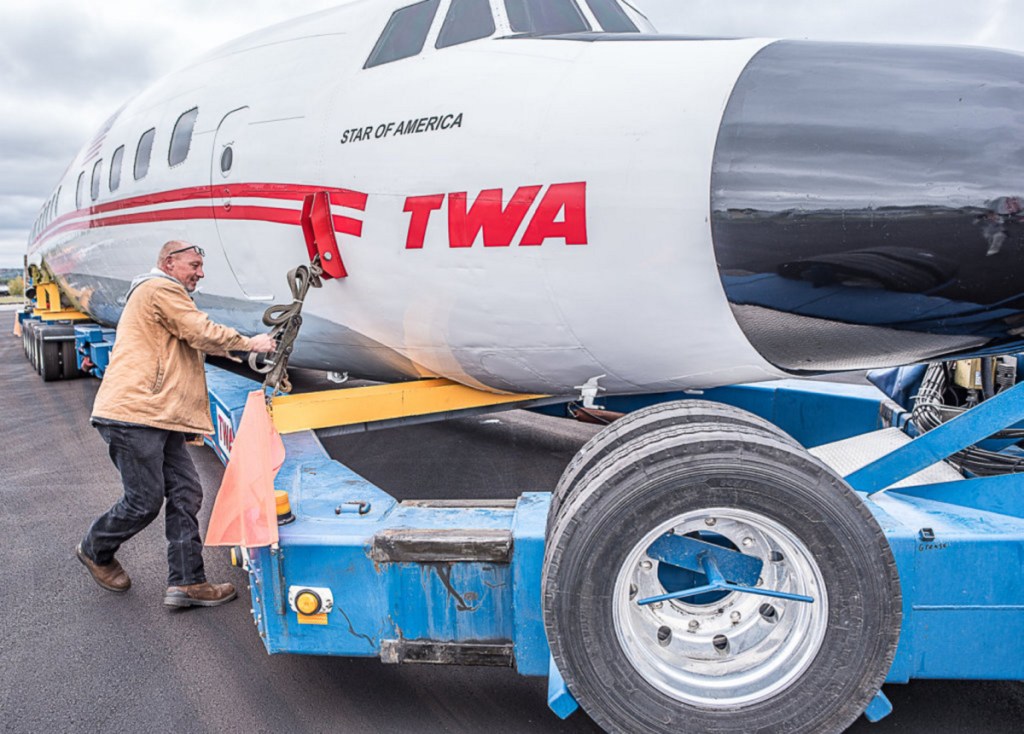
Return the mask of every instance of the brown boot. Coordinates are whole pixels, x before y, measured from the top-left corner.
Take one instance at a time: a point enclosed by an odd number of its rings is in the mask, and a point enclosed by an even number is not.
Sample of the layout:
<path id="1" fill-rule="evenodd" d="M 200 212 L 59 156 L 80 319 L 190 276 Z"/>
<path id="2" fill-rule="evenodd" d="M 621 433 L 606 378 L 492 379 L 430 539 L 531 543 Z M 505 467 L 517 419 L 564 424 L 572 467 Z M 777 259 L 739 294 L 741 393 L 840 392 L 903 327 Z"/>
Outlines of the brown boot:
<path id="1" fill-rule="evenodd" d="M 203 583 L 183 586 L 172 586 L 167 589 L 164 599 L 164 605 L 178 607 L 203 606 L 207 607 L 220 605 L 235 599 L 237 594 L 235 589 L 231 583 L 213 584 L 204 581 Z"/>
<path id="2" fill-rule="evenodd" d="M 76 547 L 76 554 L 81 563 L 87 568 L 98 585 L 107 590 L 120 593 L 127 591 L 131 584 L 130 578 L 116 559 L 106 565 L 100 565 L 94 562 L 85 555 L 80 544 Z"/>

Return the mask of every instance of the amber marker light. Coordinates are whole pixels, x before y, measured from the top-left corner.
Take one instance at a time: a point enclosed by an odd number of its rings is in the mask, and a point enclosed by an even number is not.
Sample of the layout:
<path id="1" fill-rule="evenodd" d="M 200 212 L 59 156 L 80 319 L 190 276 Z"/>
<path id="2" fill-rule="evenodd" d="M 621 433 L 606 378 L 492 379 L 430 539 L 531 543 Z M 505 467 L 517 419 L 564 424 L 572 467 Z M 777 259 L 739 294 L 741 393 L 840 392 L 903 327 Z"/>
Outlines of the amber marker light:
<path id="1" fill-rule="evenodd" d="M 295 520 L 295 516 L 291 511 L 289 498 L 287 492 L 283 490 L 275 490 L 275 496 L 277 519 L 278 525 L 285 525 Z"/>
<path id="2" fill-rule="evenodd" d="M 308 616 L 319 613 L 321 606 L 321 599 L 319 595 L 310 590 L 303 590 L 296 595 L 295 602 L 295 606 L 300 614 Z"/>

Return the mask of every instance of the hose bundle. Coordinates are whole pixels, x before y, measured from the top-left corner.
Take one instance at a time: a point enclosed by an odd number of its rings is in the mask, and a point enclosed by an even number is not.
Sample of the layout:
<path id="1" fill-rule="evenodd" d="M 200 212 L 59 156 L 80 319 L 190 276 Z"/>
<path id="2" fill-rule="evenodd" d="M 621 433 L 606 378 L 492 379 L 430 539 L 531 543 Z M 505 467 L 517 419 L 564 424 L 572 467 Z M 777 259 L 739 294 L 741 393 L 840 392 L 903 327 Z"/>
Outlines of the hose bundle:
<path id="1" fill-rule="evenodd" d="M 922 433 L 933 429 L 968 410 L 974 404 L 969 397 L 966 405 L 947 404 L 947 398 L 951 403 L 959 399 L 953 388 L 952 372 L 955 366 L 951 363 L 933 363 L 928 365 L 912 413 L 912 423 Z M 1024 468 L 1023 458 L 970 446 L 950 456 L 948 460 L 962 469 L 979 476 L 988 476 L 1022 472 Z M 988 358 L 982 360 L 982 399 L 989 398 L 1009 386 L 995 379 L 994 359 Z M 1005 429 L 994 434 L 989 438 L 1014 441 L 1024 439 L 1024 429 Z"/>

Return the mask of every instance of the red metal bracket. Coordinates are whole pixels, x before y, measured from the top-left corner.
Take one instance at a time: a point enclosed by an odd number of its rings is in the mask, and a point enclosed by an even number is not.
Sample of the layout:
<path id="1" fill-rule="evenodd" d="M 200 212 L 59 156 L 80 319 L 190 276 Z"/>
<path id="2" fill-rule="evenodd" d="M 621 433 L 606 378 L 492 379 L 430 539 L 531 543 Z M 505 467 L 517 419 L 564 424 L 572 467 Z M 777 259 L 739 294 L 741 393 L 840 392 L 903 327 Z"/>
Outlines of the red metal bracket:
<path id="1" fill-rule="evenodd" d="M 330 204 L 330 194 L 326 191 L 318 191 L 304 197 L 303 206 L 300 220 L 310 260 L 319 254 L 324 279 L 347 277 L 348 273 L 343 263 L 338 246 Z"/>

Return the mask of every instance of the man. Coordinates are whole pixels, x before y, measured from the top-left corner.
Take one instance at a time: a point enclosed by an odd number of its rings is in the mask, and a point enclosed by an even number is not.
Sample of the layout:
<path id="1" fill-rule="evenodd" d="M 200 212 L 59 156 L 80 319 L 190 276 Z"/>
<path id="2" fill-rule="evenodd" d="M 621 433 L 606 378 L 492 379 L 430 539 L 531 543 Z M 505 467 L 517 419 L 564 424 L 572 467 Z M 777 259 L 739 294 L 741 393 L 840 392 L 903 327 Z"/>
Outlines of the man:
<path id="1" fill-rule="evenodd" d="M 232 329 L 213 322 L 194 305 L 190 296 L 203 276 L 203 249 L 184 241 L 168 241 L 160 250 L 156 268 L 132 282 L 118 327 L 111 360 L 94 402 L 92 421 L 109 447 L 109 454 L 121 474 L 124 496 L 93 523 L 75 553 L 99 585 L 108 591 L 125 592 L 131 580 L 114 556 L 121 545 L 150 524 L 165 504 L 169 575 L 164 604 L 175 607 L 217 606 L 237 597 L 232 584 L 210 584 L 205 577 L 197 516 L 202 500 L 201 482 L 185 445 L 191 438 L 213 432 L 204 369 L 204 354 L 226 354 L 231 351 L 273 352 L 277 345 L 268 334 L 246 337 Z"/>

